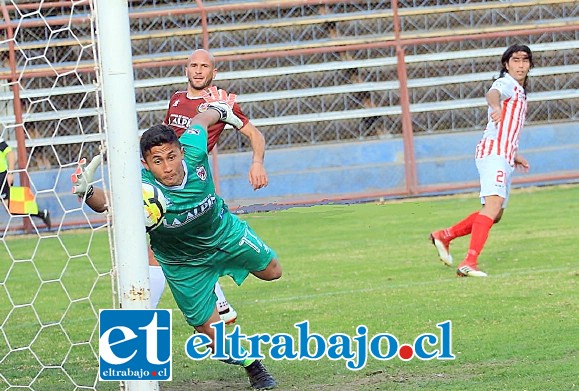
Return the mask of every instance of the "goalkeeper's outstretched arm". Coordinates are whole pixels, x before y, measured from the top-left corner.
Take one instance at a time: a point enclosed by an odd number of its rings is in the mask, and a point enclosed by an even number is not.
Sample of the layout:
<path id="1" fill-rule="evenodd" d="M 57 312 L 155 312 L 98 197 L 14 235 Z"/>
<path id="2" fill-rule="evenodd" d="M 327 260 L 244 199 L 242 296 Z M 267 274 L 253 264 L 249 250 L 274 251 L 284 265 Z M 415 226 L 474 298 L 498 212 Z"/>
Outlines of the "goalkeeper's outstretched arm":
<path id="1" fill-rule="evenodd" d="M 94 187 L 92 184 L 95 172 L 102 160 L 102 155 L 96 155 L 87 166 L 85 158 L 81 159 L 78 164 L 77 168 L 71 177 L 73 187 L 72 192 L 85 201 L 86 205 L 96 212 L 101 213 L 108 210 L 107 199 L 104 189 Z M 236 96 L 233 94 L 228 94 L 224 91 L 215 89 L 208 92 L 204 98 L 208 104 L 208 108 L 214 110 L 208 110 L 195 116 L 190 122 L 189 126 L 199 125 L 206 129 L 211 125 L 221 121 L 236 126 L 241 126 L 242 122 L 233 112 L 232 108 Z"/>
<path id="2" fill-rule="evenodd" d="M 102 159 L 102 155 L 96 155 L 87 166 L 86 159 L 82 158 L 79 162 L 75 172 L 71 175 L 72 189 L 73 194 L 77 195 L 82 200 L 94 211 L 100 213 L 107 211 L 108 208 L 106 195 L 103 189 L 94 187 L 92 183 L 94 180 L 94 173 L 101 163 Z"/>
<path id="3" fill-rule="evenodd" d="M 87 206 L 89 206 L 94 212 L 102 213 L 108 210 L 107 198 L 105 193 L 103 189 L 99 188 L 93 187 L 93 195 L 85 201 Z"/>

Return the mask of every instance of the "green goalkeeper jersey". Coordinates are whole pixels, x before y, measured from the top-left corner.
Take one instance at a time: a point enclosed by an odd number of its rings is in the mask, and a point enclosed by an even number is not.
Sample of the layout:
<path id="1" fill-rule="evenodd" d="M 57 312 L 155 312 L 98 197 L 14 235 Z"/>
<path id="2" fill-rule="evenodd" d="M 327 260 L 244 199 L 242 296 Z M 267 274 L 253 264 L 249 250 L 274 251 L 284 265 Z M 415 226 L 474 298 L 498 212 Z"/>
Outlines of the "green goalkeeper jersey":
<path id="1" fill-rule="evenodd" d="M 215 249 L 227 234 L 228 220 L 232 218 L 223 200 L 216 193 L 210 169 L 207 148 L 207 132 L 201 126 L 195 126 L 187 130 L 179 139 L 184 149 L 184 158 L 183 162 L 185 173 L 184 182 L 180 186 L 167 187 L 156 181 L 151 172 L 145 169 L 142 170 L 142 181 L 158 187 L 167 199 L 167 211 L 162 224 L 149 233 L 151 246 L 158 261 L 166 264 L 185 263 L 203 263 L 203 253 L 208 250 Z"/>

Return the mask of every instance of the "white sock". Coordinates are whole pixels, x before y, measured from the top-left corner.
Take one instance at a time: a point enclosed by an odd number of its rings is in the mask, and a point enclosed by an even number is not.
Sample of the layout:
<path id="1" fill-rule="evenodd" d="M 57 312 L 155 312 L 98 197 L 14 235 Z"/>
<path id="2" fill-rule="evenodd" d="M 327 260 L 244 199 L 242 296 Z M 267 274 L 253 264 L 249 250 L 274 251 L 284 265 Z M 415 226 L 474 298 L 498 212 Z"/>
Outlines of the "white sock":
<path id="1" fill-rule="evenodd" d="M 219 312 L 222 312 L 230 308 L 230 306 L 226 299 L 222 290 L 219 284 L 219 282 L 216 282 L 215 286 L 214 291 L 217 297 L 217 307 Z"/>
<path id="2" fill-rule="evenodd" d="M 156 309 L 160 300 L 165 287 L 166 280 L 162 270 L 160 266 L 155 266 L 149 265 L 150 289 L 150 294 L 151 308 Z"/>

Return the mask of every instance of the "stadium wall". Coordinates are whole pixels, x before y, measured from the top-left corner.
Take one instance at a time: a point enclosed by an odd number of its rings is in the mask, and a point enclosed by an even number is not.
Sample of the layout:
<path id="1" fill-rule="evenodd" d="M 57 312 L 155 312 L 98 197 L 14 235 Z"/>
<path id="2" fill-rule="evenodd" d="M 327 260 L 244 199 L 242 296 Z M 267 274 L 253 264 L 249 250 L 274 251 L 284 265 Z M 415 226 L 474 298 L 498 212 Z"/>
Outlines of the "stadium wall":
<path id="1" fill-rule="evenodd" d="M 251 157 L 248 153 L 220 156 L 219 165 L 222 193 L 231 205 L 250 205 L 254 203 L 304 203 L 304 199 L 315 202 L 326 199 L 376 199 L 381 197 L 406 196 L 404 165 L 404 148 L 402 138 L 315 146 L 268 151 L 266 155 L 266 166 L 270 180 L 269 187 L 254 193 L 247 183 L 247 169 Z M 474 152 L 481 135 L 480 131 L 426 135 L 414 137 L 414 143 L 419 189 L 420 194 L 440 194 L 462 190 L 476 190 L 478 186 L 478 175 L 474 162 Z M 515 183 L 542 184 L 555 181 L 559 178 L 567 176 L 579 179 L 579 134 L 576 123 L 526 127 L 521 136 L 520 151 L 531 163 L 531 171 L 527 174 L 516 174 Z"/>
<path id="2" fill-rule="evenodd" d="M 247 176 L 251 153 L 226 154 L 219 157 L 220 184 L 222 194 L 230 206 L 237 208 L 242 206 L 261 205 L 266 209 L 273 204 L 305 204 L 314 202 L 363 199 L 373 199 L 405 196 L 403 141 L 399 138 L 373 141 L 322 145 L 268 151 L 266 155 L 266 166 L 270 180 L 268 188 L 253 192 L 248 183 Z M 427 195 L 443 194 L 450 192 L 474 190 L 478 189 L 478 176 L 473 159 L 474 150 L 480 136 L 480 131 L 472 132 L 438 134 L 418 136 L 414 140 L 420 194 Z M 533 126 L 525 129 L 521 138 L 521 153 L 531 162 L 531 172 L 527 174 L 516 174 L 515 181 L 519 185 L 537 185 L 563 181 L 570 182 L 579 180 L 579 123 Z M 50 210 L 54 221 L 58 221 L 63 213 L 80 207 L 78 200 L 71 193 L 70 177 L 73 168 L 31 173 L 32 181 L 37 187 L 39 206 Z M 78 214 L 72 213 L 64 219 L 64 227 L 86 226 L 87 220 L 79 220 Z M 84 211 L 89 220 L 104 218 L 85 207 Z M 1 210 L 0 221 L 7 221 L 6 211 Z"/>

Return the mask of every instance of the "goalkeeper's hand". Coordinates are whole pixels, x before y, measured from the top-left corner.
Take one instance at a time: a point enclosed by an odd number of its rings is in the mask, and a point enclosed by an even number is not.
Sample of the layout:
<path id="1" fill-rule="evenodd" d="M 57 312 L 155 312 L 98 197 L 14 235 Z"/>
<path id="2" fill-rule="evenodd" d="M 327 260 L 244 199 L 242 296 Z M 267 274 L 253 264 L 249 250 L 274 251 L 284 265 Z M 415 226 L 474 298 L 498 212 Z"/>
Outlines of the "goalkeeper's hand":
<path id="1" fill-rule="evenodd" d="M 234 114 L 232 109 L 236 99 L 237 95 L 233 93 L 229 94 L 224 90 L 218 89 L 215 85 L 202 91 L 201 96 L 208 104 L 208 108 L 211 108 L 219 112 L 221 121 L 239 129 L 243 126 L 243 122 Z"/>
<path id="2" fill-rule="evenodd" d="M 94 173 L 101 163 L 102 159 L 102 155 L 99 154 L 95 156 L 87 166 L 86 163 L 86 158 L 81 158 L 75 171 L 71 176 L 71 181 L 73 185 L 72 190 L 73 194 L 74 194 L 81 198 L 88 199 L 93 195 L 94 189 L 91 183 L 93 181 Z"/>

